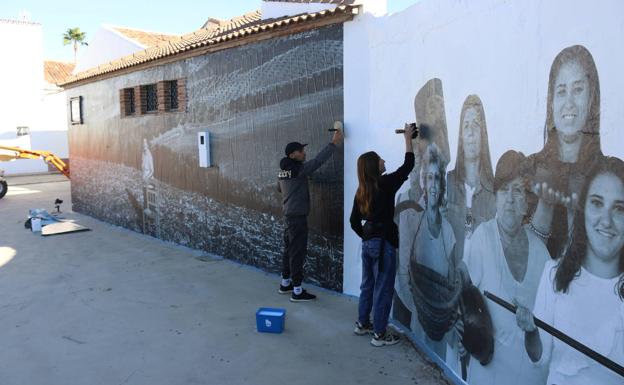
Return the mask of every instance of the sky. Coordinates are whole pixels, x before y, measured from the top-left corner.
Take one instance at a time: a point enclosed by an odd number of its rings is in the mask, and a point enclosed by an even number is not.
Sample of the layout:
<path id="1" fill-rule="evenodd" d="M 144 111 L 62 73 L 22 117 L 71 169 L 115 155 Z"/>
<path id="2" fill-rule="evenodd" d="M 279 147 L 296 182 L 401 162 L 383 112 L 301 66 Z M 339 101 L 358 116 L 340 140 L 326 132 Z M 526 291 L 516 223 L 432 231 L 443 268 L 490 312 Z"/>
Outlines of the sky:
<path id="1" fill-rule="evenodd" d="M 73 52 L 71 45 L 63 46 L 62 34 L 69 28 L 77 27 L 86 33 L 86 42 L 93 36 L 102 23 L 129 27 L 151 31 L 178 34 L 183 34 L 199 29 L 209 17 L 220 19 L 228 19 L 260 8 L 261 0 L 215 0 L 209 1 L 187 0 L 120 0 L 88 1 L 66 0 L 62 1 L 34 0 L 6 1 L 0 1 L 0 19 L 21 20 L 25 14 L 28 20 L 42 24 L 43 34 L 44 54 L 45 60 L 56 60 L 73 61 Z M 388 0 L 388 12 L 393 13 L 405 9 L 419 0 Z"/>

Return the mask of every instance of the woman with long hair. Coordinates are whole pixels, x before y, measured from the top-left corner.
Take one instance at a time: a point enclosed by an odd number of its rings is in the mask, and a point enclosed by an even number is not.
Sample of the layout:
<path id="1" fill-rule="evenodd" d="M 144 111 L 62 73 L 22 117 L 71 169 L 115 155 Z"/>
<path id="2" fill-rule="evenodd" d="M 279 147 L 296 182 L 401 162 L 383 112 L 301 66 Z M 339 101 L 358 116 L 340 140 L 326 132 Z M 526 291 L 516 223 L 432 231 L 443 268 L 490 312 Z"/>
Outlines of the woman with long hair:
<path id="1" fill-rule="evenodd" d="M 398 245 L 398 230 L 394 221 L 395 195 L 408 176 L 414 165 L 414 156 L 412 142 L 412 128 L 406 124 L 404 135 L 406 150 L 404 163 L 393 173 L 385 174 L 385 161 L 376 153 L 372 151 L 363 154 L 358 158 L 357 167 L 359 185 L 356 192 L 350 219 L 351 228 L 362 238 L 362 278 L 358 318 L 354 332 L 359 335 L 373 334 L 371 344 L 376 347 L 399 343 L 399 337 L 386 331 L 392 302 L 396 271 L 396 249 Z M 371 310 L 373 314 L 373 323 L 369 322 Z M 362 225 L 363 220 L 367 221 Z"/>
<path id="2" fill-rule="evenodd" d="M 540 197 L 531 222 L 531 229 L 546 242 L 552 258 L 560 257 L 567 240 L 572 220 L 573 208 L 577 203 L 580 190 L 594 162 L 602 156 L 600 145 L 600 89 L 597 69 L 591 54 L 584 46 L 576 45 L 564 49 L 555 58 L 551 67 L 549 79 L 545 131 L 547 137 L 543 150 L 529 157 L 533 164 L 533 191 Z"/>
<path id="3" fill-rule="evenodd" d="M 469 95 L 464 102 L 461 113 L 457 156 L 455 169 L 449 172 L 447 178 L 448 191 L 447 195 L 448 205 L 448 217 L 455 233 L 457 255 L 460 259 L 464 257 L 465 242 L 468 242 L 478 225 L 493 218 L 496 212 L 495 203 L 495 195 L 493 191 L 493 183 L 494 177 L 491 163 L 487 129 L 483 105 L 478 95 Z"/>
<path id="4" fill-rule="evenodd" d="M 624 161 L 609 156 L 599 161 L 590 172 L 582 189 L 570 239 L 561 259 L 547 262 L 543 271 L 536 298 L 534 309 L 535 316 L 615 362 L 624 365 Z M 595 384 L 608 385 L 622 384 L 622 378 L 605 367 L 548 334 L 537 329 L 530 312 L 526 311 L 519 317 L 518 324 L 525 332 L 525 346 L 530 359 L 549 368 L 547 384 Z"/>

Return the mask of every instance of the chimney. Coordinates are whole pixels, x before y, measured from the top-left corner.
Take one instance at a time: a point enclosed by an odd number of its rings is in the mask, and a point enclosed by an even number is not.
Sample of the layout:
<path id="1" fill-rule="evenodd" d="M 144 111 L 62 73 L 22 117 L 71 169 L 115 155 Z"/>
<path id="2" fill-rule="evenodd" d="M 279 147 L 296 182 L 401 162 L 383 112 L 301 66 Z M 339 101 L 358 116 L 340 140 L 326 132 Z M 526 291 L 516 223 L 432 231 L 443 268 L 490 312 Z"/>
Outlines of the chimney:
<path id="1" fill-rule="evenodd" d="M 210 17 L 209 17 L 202 27 L 202 28 L 207 29 L 212 29 L 218 27 L 222 22 L 222 20 Z"/>

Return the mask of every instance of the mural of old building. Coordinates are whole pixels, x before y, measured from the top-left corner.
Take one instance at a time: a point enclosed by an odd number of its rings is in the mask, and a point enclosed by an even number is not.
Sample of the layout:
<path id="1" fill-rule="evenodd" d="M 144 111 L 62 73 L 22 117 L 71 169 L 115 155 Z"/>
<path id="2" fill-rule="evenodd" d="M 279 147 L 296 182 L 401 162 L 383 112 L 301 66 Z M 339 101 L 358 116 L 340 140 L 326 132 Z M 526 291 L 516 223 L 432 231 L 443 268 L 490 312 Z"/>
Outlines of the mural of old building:
<path id="1" fill-rule="evenodd" d="M 302 16 L 263 19 L 259 11 L 217 25 L 213 25 L 101 67 L 78 74 L 69 81 L 69 96 L 81 109 L 81 120 L 70 126 L 73 210 L 162 239 L 223 256 L 270 271 L 279 271 L 282 251 L 282 232 L 281 201 L 277 189 L 277 173 L 285 144 L 291 141 L 309 142 L 308 153 L 319 151 L 332 137 L 326 130 L 343 117 L 343 22 L 353 17 L 356 7 L 342 6 Z M 339 292 L 342 288 L 342 258 L 343 164 L 341 152 L 310 179 L 313 212 L 310 217 L 311 230 L 307 268 L 308 280 Z M 210 167 L 200 167 L 200 151 L 210 151 Z M 206 133 L 203 143 L 198 143 L 198 133 Z"/>

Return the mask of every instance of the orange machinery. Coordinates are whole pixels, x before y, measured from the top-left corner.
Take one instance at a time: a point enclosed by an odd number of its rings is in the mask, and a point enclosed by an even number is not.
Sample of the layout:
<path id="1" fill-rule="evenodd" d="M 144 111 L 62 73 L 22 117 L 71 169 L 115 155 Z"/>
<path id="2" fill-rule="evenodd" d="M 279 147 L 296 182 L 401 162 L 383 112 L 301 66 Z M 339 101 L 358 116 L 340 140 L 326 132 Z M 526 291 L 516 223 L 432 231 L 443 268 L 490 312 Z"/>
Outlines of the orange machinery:
<path id="1" fill-rule="evenodd" d="M 28 150 L 17 147 L 4 146 L 0 145 L 0 161 L 9 161 L 17 159 L 38 159 L 40 158 L 47 163 L 52 165 L 66 177 L 70 178 L 69 166 L 61 159 L 52 153 L 47 151 L 32 150 Z"/>

